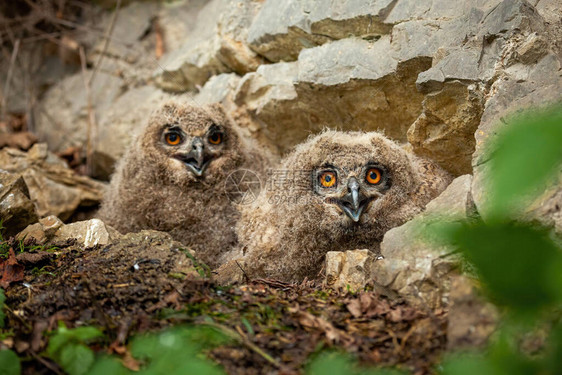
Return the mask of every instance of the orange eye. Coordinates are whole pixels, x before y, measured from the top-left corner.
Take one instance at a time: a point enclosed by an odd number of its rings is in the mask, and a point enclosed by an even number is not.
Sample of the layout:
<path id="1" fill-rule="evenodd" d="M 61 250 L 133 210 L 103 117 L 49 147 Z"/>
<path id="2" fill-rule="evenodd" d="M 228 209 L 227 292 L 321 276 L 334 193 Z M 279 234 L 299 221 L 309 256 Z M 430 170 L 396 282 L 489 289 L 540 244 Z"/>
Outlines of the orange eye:
<path id="1" fill-rule="evenodd" d="M 208 137 L 208 141 L 212 144 L 217 145 L 221 143 L 222 141 L 222 134 L 220 133 L 213 133 Z"/>
<path id="2" fill-rule="evenodd" d="M 373 184 L 373 185 L 377 184 L 381 181 L 382 173 L 378 168 L 371 168 L 367 171 L 366 176 L 366 180 L 369 184 Z"/>
<path id="3" fill-rule="evenodd" d="M 174 132 L 170 132 L 165 135 L 165 139 L 168 144 L 173 146 L 178 145 L 181 141 L 181 137 L 178 133 Z"/>
<path id="4" fill-rule="evenodd" d="M 319 177 L 320 183 L 323 187 L 328 188 L 335 186 L 337 179 L 335 174 L 336 173 L 327 171 L 328 172 L 323 172 Z"/>

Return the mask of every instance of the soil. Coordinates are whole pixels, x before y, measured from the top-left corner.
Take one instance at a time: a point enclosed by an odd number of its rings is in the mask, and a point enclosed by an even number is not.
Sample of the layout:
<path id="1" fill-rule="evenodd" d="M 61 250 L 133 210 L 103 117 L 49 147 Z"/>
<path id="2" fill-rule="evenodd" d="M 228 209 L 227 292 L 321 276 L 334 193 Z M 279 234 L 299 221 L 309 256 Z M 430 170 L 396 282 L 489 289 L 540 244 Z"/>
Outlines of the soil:
<path id="1" fill-rule="evenodd" d="M 415 374 L 430 374 L 446 347 L 447 311 L 425 311 L 415 308 L 400 300 L 391 300 L 372 291 L 355 293 L 325 289 L 321 284 L 307 281 L 298 285 L 263 279 L 253 280 L 244 285 L 221 287 L 213 283 L 211 271 L 194 260 L 192 254 L 164 233 L 146 231 L 127 235 L 112 245 L 83 249 L 69 242 L 54 252 L 37 251 L 17 255 L 18 264 L 25 267 L 22 281 L 13 283 L 6 289 L 7 328 L 13 330 L 14 337 L 3 341 L 23 358 L 23 374 L 42 374 L 62 372 L 58 365 L 42 354 L 48 342 L 48 336 L 62 320 L 68 327 L 91 325 L 99 327 L 104 333 L 106 340 L 93 346 L 93 350 L 126 356 L 128 339 L 141 332 L 154 331 L 176 324 L 209 324 L 238 338 L 237 343 L 215 348 L 207 354 L 222 365 L 229 374 L 299 374 L 313 354 L 325 349 L 341 349 L 353 354 L 365 365 L 395 366 Z"/>

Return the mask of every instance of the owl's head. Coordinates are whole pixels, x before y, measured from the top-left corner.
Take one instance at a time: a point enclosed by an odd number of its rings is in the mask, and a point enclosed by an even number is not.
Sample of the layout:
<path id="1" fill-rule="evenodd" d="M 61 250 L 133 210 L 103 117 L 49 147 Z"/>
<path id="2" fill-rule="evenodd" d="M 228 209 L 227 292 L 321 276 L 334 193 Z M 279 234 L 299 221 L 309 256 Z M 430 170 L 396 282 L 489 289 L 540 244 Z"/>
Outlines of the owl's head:
<path id="1" fill-rule="evenodd" d="M 213 182 L 221 179 L 240 164 L 242 159 L 238 135 L 219 103 L 203 106 L 192 106 L 175 102 L 171 102 L 164 105 L 151 116 L 143 137 L 141 146 L 149 163 L 153 163 L 158 170 L 164 171 L 167 178 L 177 183 Z"/>
<path id="2" fill-rule="evenodd" d="M 359 225 L 376 223 L 382 227 L 392 226 L 390 222 L 403 205 L 411 199 L 411 195 L 418 185 L 417 173 L 414 169 L 408 153 L 395 143 L 379 133 L 325 131 L 297 147 L 293 153 L 285 160 L 284 168 L 300 171 L 294 174 L 294 184 L 289 194 L 305 194 L 309 197 L 300 202 L 310 207 L 300 210 L 307 219 L 333 227 L 351 228 Z"/>

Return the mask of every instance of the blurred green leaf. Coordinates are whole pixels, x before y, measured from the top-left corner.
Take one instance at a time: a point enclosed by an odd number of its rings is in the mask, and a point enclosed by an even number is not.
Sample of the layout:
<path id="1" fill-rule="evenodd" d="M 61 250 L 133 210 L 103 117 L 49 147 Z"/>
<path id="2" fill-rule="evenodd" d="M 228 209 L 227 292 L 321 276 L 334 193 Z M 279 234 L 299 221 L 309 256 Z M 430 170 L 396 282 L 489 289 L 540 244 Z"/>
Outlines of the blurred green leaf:
<path id="1" fill-rule="evenodd" d="M 129 375 L 133 373 L 123 366 L 119 360 L 115 358 L 109 357 L 102 357 L 97 359 L 92 367 L 87 374 L 90 375 Z"/>
<path id="2" fill-rule="evenodd" d="M 503 216 L 515 208 L 522 206 L 519 201 L 538 186 L 543 186 L 562 164 L 562 107 L 554 107 L 547 110 L 528 112 L 524 115 L 520 116 L 507 126 L 494 143 L 490 145 L 491 149 L 490 169 L 488 177 L 492 196 L 491 202 L 492 208 L 496 214 Z"/>
<path id="3" fill-rule="evenodd" d="M 150 334 L 136 338 L 132 343 L 131 352 L 134 357 L 144 360 L 147 364 L 139 373 L 148 375 L 165 374 L 169 375 L 178 374 L 196 374 L 207 375 L 224 374 L 223 370 L 212 362 L 199 354 L 201 348 L 221 343 L 227 340 L 219 332 L 209 327 L 195 327 L 193 328 L 177 328 L 169 329 L 157 334 Z"/>
<path id="4" fill-rule="evenodd" d="M 540 367 L 538 363 L 521 354 L 512 337 L 510 337 L 511 329 L 503 329 L 498 335 L 485 354 L 467 353 L 449 355 L 443 362 L 441 366 L 440 374 L 445 375 L 502 375 L 506 374 L 513 375 L 534 375 L 540 373 Z"/>
<path id="5" fill-rule="evenodd" d="M 70 375 L 79 375 L 86 374 L 94 362 L 94 355 L 91 349 L 81 344 L 70 344 L 63 347 L 58 355 L 58 359 L 57 363 Z"/>
<path id="6" fill-rule="evenodd" d="M 371 368 L 369 369 L 363 369 L 357 366 L 349 355 L 335 352 L 324 352 L 314 358 L 307 367 L 306 375 L 398 375 L 403 374 L 404 373 L 396 370 Z"/>
<path id="7" fill-rule="evenodd" d="M 72 329 L 68 329 L 62 322 L 55 334 L 50 338 L 46 353 L 67 372 L 71 375 L 81 375 L 87 373 L 90 368 L 93 364 L 95 359 L 94 354 L 85 344 L 103 336 L 101 332 L 96 328 L 91 326 L 79 327 Z"/>
<path id="8" fill-rule="evenodd" d="M 9 350 L 0 350 L 0 367 L 2 375 L 20 375 L 21 371 L 21 366 L 20 361 L 17 355 L 13 351 Z"/>
<path id="9" fill-rule="evenodd" d="M 79 327 L 72 329 L 68 329 L 65 325 L 61 325 L 53 336 L 50 338 L 47 350 L 48 355 L 52 357 L 57 355 L 60 350 L 66 345 L 71 344 L 78 344 L 85 343 L 104 336 L 97 328 L 89 326 Z"/>
<path id="10" fill-rule="evenodd" d="M 0 328 L 4 328 L 4 324 L 5 317 L 4 308 L 5 296 L 4 291 L 1 287 L 0 290 Z"/>
<path id="11" fill-rule="evenodd" d="M 476 268 L 482 280 L 495 302 L 521 312 L 537 312 L 540 308 L 553 305 L 562 301 L 562 254 L 545 230 L 534 228 L 520 224 L 500 224 L 486 225 L 480 221 L 452 226 L 447 224 L 441 227 L 442 232 L 447 239 L 462 250 L 467 258 Z"/>
<path id="12" fill-rule="evenodd" d="M 557 326 L 552 330 L 548 344 L 548 351 L 547 356 L 545 360 L 545 368 L 553 374 L 562 374 L 562 324 L 560 321 Z"/>

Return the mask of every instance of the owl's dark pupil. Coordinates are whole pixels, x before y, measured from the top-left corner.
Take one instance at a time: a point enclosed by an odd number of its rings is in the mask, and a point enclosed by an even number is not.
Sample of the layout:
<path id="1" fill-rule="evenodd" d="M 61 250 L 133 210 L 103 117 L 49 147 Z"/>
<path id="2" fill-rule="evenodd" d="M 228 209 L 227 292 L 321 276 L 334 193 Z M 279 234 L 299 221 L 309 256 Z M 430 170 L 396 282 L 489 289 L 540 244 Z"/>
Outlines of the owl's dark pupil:
<path id="1" fill-rule="evenodd" d="M 217 142 L 219 139 L 218 135 L 217 134 L 213 134 L 212 136 L 211 134 L 211 139 L 213 142 Z"/>
<path id="2" fill-rule="evenodd" d="M 370 178 L 374 180 L 378 177 L 377 176 L 375 172 L 371 172 L 370 174 Z"/>
<path id="3" fill-rule="evenodd" d="M 325 175 L 325 180 L 326 182 L 330 182 L 332 179 L 332 177 L 328 175 L 326 177 Z"/>
<path id="4" fill-rule="evenodd" d="M 173 134 L 169 134 L 168 138 L 170 142 L 176 142 L 178 138 L 178 136 L 179 135 L 171 133 Z"/>

